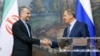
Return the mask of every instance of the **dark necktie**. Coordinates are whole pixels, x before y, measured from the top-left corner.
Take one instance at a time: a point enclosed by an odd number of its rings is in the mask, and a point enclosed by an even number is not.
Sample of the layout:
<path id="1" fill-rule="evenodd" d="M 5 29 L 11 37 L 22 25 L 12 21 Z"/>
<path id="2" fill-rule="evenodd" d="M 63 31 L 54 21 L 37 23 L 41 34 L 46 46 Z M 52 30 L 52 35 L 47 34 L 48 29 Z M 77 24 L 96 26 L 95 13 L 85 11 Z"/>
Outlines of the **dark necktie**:
<path id="1" fill-rule="evenodd" d="M 25 25 L 25 26 L 27 30 L 29 36 L 30 38 L 30 33 L 29 28 L 26 22 Z"/>

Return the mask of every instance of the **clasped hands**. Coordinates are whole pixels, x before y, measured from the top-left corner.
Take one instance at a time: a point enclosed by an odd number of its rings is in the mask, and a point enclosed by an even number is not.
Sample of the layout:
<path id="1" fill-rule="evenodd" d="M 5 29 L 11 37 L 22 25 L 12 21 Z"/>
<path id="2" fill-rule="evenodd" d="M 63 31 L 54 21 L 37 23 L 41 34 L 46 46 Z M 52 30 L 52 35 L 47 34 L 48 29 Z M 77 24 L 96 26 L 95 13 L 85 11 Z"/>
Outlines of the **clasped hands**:
<path id="1" fill-rule="evenodd" d="M 42 39 L 41 42 L 41 44 L 45 46 L 50 46 L 51 45 L 51 41 L 50 40 L 45 38 L 46 39 Z"/>

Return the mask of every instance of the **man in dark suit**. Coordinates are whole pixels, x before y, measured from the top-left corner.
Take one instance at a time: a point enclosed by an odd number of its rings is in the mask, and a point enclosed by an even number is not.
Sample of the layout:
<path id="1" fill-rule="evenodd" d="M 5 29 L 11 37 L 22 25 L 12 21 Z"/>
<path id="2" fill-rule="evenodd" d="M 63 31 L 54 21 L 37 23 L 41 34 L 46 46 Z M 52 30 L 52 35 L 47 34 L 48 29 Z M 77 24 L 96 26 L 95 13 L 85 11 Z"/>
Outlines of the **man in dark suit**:
<path id="1" fill-rule="evenodd" d="M 64 11 L 63 18 L 66 24 L 68 24 L 68 27 L 66 27 L 63 34 L 63 37 L 89 37 L 89 32 L 88 31 L 87 25 L 85 23 L 80 22 L 77 19 L 75 19 L 75 15 L 74 12 L 70 9 Z M 70 28 L 69 30 L 68 28 Z M 69 26 L 69 25 L 71 25 Z M 69 31 L 69 33 L 68 32 Z M 69 35 L 68 35 L 69 34 Z"/>
<path id="2" fill-rule="evenodd" d="M 67 10 L 65 10 L 63 15 L 63 19 L 66 24 L 68 25 L 65 29 L 63 35 L 63 37 L 68 37 L 71 39 L 67 41 L 69 41 L 69 43 L 72 43 L 72 40 L 70 40 L 74 37 L 75 38 L 79 37 L 77 38 L 85 37 L 89 37 L 89 34 L 87 26 L 85 23 L 80 22 L 76 19 L 75 18 L 75 14 L 73 10 L 69 9 Z M 73 52 L 73 53 L 72 55 L 69 51 L 68 56 L 88 56 L 88 53 L 84 52 Z M 88 47 L 86 46 L 73 46 L 73 49 L 85 49 Z M 58 43 L 53 41 L 52 41 L 51 45 L 52 43 L 51 47 L 53 48 L 58 47 Z M 49 42 L 50 42 L 50 41 L 49 40 Z"/>
<path id="3" fill-rule="evenodd" d="M 30 28 L 29 24 L 25 23 L 29 20 L 30 14 L 30 10 L 26 7 L 22 6 L 24 7 L 21 7 L 19 13 L 19 17 L 20 19 L 16 22 L 13 24 L 12 29 L 14 39 L 14 43 L 13 48 L 12 56 L 32 56 L 32 44 L 41 45 L 39 44 L 47 45 L 46 41 L 45 40 L 33 39 L 31 33 L 31 26 Z"/>

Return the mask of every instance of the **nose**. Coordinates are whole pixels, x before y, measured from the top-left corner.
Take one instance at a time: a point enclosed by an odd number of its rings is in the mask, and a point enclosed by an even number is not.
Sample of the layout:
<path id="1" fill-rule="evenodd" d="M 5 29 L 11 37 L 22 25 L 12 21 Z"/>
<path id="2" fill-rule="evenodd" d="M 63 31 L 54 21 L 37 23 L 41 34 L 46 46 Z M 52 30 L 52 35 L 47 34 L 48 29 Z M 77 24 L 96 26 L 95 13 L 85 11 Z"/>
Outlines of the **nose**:
<path id="1" fill-rule="evenodd" d="M 30 16 L 31 16 L 31 14 L 27 15 Z"/>
<path id="2" fill-rule="evenodd" d="M 65 19 L 64 15 L 63 18 L 64 19 Z"/>

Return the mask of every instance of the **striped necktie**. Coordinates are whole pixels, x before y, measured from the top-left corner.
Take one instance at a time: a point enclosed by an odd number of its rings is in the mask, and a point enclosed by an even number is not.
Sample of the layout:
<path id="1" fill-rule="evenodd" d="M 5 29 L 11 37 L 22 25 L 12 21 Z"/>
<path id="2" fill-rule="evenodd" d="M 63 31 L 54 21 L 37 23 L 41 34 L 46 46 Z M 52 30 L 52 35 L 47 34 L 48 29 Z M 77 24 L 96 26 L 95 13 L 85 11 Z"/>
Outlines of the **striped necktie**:
<path id="1" fill-rule="evenodd" d="M 67 30 L 67 37 L 69 37 L 70 33 L 70 26 L 72 25 L 68 25 Z"/>

